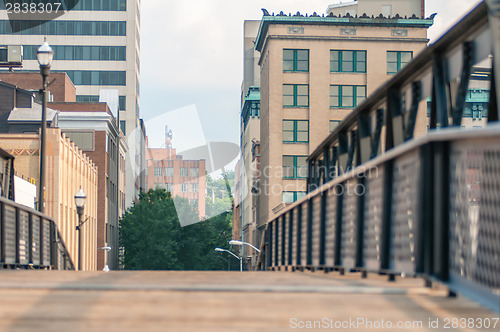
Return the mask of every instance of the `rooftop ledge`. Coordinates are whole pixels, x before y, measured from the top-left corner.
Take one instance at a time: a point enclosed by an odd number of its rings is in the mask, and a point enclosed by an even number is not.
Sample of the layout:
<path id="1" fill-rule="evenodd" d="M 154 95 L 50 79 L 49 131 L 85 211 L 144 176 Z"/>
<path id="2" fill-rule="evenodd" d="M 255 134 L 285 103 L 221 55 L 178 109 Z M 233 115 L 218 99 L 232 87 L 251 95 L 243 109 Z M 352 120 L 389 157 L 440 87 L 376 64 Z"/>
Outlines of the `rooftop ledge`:
<path id="1" fill-rule="evenodd" d="M 434 24 L 435 13 L 428 18 L 420 18 L 414 15 L 411 17 L 401 17 L 397 14 L 393 17 L 385 17 L 381 14 L 376 17 L 364 14 L 360 16 L 351 16 L 349 13 L 344 16 L 336 16 L 332 14 L 325 16 L 324 14 L 321 16 L 315 13 L 309 16 L 307 14 L 304 16 L 298 12 L 294 15 L 291 14 L 287 15 L 281 12 L 277 15 L 271 14 L 266 10 L 262 9 L 264 13 L 256 40 L 255 46 L 256 50 L 260 51 L 262 47 L 264 37 L 267 33 L 269 24 L 298 24 L 321 25 L 344 26 L 367 26 L 400 27 L 411 27 L 428 28 Z"/>

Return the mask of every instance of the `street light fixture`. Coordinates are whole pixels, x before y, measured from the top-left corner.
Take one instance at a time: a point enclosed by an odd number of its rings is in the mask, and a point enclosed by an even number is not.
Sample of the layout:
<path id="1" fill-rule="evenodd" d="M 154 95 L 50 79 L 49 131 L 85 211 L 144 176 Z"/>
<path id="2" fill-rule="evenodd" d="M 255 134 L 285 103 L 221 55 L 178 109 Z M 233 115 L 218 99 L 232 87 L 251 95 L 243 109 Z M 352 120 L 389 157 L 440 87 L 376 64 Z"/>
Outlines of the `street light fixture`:
<path id="1" fill-rule="evenodd" d="M 240 261 L 240 271 L 243 271 L 242 262 L 242 258 L 236 255 L 230 251 L 225 249 L 219 248 L 215 248 L 215 251 L 222 252 L 226 252 L 232 255 Z"/>
<path id="2" fill-rule="evenodd" d="M 109 246 L 104 246 L 106 247 L 102 247 L 98 248 L 98 249 L 106 251 L 105 258 L 105 265 L 103 269 L 104 272 L 108 272 L 110 271 L 109 266 L 107 263 L 108 259 L 108 253 L 113 249 Z"/>
<path id="3" fill-rule="evenodd" d="M 84 207 L 86 202 L 86 196 L 81 187 L 80 186 L 80 190 L 77 193 L 74 198 L 75 200 L 75 204 L 77 208 L 78 220 L 79 218 L 78 225 L 75 227 L 79 234 L 78 239 L 78 270 L 80 271 L 82 270 L 81 257 L 81 253 L 82 235 L 81 228 L 85 222 L 87 220 L 83 221 L 82 220 L 82 216 L 84 211 Z"/>
<path id="4" fill-rule="evenodd" d="M 54 53 L 52 49 L 46 41 L 38 48 L 37 54 L 37 58 L 40 68 L 40 72 L 42 76 L 42 87 L 41 91 L 42 97 L 41 135 L 40 138 L 40 169 L 38 206 L 38 210 L 44 214 L 44 200 L 45 170 L 45 166 L 46 124 L 47 102 L 47 78 L 50 74 L 50 69 L 52 62 Z"/>
<path id="5" fill-rule="evenodd" d="M 262 251 L 256 247 L 249 243 L 237 240 L 232 240 L 228 242 L 230 243 L 228 244 L 232 245 L 236 245 L 240 246 L 245 245 L 249 246 L 255 250 L 260 253 Z"/>

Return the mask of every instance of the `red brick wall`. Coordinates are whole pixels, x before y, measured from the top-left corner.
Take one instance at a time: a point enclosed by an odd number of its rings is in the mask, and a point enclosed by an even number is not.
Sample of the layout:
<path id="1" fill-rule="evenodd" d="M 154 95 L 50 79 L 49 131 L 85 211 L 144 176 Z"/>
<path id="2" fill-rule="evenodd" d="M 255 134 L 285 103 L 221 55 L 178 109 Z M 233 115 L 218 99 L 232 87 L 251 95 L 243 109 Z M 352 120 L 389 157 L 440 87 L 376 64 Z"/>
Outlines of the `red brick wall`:
<path id="1" fill-rule="evenodd" d="M 48 89 L 51 95 L 53 95 L 55 102 L 76 102 L 76 89 L 72 82 L 69 78 L 66 73 L 51 73 L 48 79 L 50 83 L 55 79 Z M 42 76 L 38 73 L 26 73 L 18 72 L 16 73 L 0 73 L 0 80 L 17 86 L 22 89 L 29 90 L 39 90 L 42 85 Z"/>
<path id="2" fill-rule="evenodd" d="M 98 211 L 97 220 L 97 245 L 99 248 L 105 246 L 106 236 L 106 216 L 107 206 L 106 189 L 107 185 L 106 181 L 107 167 L 106 136 L 106 132 L 102 131 L 95 131 L 95 147 L 94 151 L 85 151 L 85 153 L 92 159 L 98 170 L 98 198 L 97 213 Z M 98 250 L 97 255 L 97 269 L 101 271 L 104 267 L 105 261 L 105 250 Z"/>
<path id="3" fill-rule="evenodd" d="M 48 106 L 49 108 L 60 111 L 83 112 L 106 112 L 111 115 L 111 113 L 106 103 L 86 103 L 64 102 L 55 102 L 53 103 L 49 103 Z"/>

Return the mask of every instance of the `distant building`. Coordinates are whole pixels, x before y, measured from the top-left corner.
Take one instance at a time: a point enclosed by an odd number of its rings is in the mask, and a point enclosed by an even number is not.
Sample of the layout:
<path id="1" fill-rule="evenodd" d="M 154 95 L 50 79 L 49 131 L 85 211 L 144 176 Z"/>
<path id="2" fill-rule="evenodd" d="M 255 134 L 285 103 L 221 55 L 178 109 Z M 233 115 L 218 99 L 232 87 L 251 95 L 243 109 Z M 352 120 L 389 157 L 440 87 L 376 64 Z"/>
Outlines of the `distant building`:
<path id="1" fill-rule="evenodd" d="M 111 269 L 118 269 L 119 235 L 119 221 L 125 210 L 125 157 L 128 147 L 123 136 L 118 141 L 118 125 L 108 106 L 104 103 L 93 102 L 81 103 L 75 103 L 76 91 L 74 85 L 65 73 L 55 73 L 50 76 L 57 80 L 49 87 L 52 102 L 48 103 L 49 124 L 53 127 L 60 127 L 66 136 L 91 158 L 98 168 L 98 230 L 98 247 L 110 246 L 112 250 L 108 253 L 102 249 L 97 252 L 97 263 L 98 269 L 102 269 L 106 263 L 106 254 L 108 259 L 108 264 Z M 28 109 L 15 108 L 9 114 L 4 131 L 15 133 L 38 133 L 40 125 L 40 113 L 34 114 Z M 24 88 L 30 91 L 36 91 L 41 79 L 39 74 L 21 72 L 13 73 L 0 73 L 0 80 L 15 84 L 22 84 Z M 32 108 L 40 112 L 41 106 L 34 102 Z M 117 170 L 118 164 L 120 168 L 119 175 Z M 117 183 L 119 188 L 117 192 Z"/>
<path id="2" fill-rule="evenodd" d="M 46 137 L 47 148 L 46 155 L 47 159 L 45 197 L 45 213 L 53 218 L 64 241 L 74 263 L 78 266 L 78 233 L 76 229 L 78 222 L 78 217 L 74 200 L 75 195 L 81 186 L 87 197 L 83 217 L 86 222 L 82 229 L 83 240 L 82 245 L 82 269 L 87 270 L 97 270 L 97 255 L 98 173 L 96 165 L 91 161 L 89 157 L 64 135 L 59 128 L 47 128 Z M 36 185 L 39 181 L 39 150 L 40 138 L 37 133 L 0 133 L 0 146 L 14 156 L 14 169 L 25 178 L 32 178 Z"/>
<path id="3" fill-rule="evenodd" d="M 39 67 L 36 57 L 37 50 L 45 38 L 54 50 L 54 57 L 50 82 L 58 72 L 66 72 L 76 87 L 76 101 L 80 102 L 98 102 L 101 89 L 116 89 L 119 94 L 119 112 L 120 126 L 125 135 L 130 138 L 126 172 L 127 181 L 126 196 L 126 206 L 130 206 L 138 195 L 142 181 L 136 175 L 141 175 L 140 168 L 146 166 L 140 163 L 140 157 L 145 147 L 139 131 L 144 129 L 140 124 L 140 24 L 141 0 L 79 0 L 71 11 L 52 20 L 41 24 L 30 24 L 29 17 L 21 14 L 14 20 L 9 20 L 4 1 L 0 1 L 0 32 L 2 45 L 23 46 L 23 68 L 19 71 L 33 71 L 38 73 Z M 53 84 L 60 84 L 61 80 L 57 79 Z M 61 0 L 63 8 L 68 3 Z M 41 87 L 40 79 L 37 89 Z M 22 84 L 12 83 L 22 87 Z M 57 102 L 64 100 L 53 99 Z M 66 99 L 64 101 L 75 101 Z"/>
<path id="4" fill-rule="evenodd" d="M 172 193 L 172 197 L 180 197 L 188 199 L 190 204 L 198 210 L 200 218 L 205 217 L 206 174 L 205 160 L 183 160 L 181 155 L 176 155 L 176 149 L 167 143 L 167 148 L 147 148 L 147 186 L 145 190 L 162 188 Z"/>
<path id="5" fill-rule="evenodd" d="M 259 30 L 260 21 L 252 20 L 246 20 L 243 29 L 243 80 L 241 90 L 240 142 L 241 158 L 238 164 L 239 168 L 235 175 L 235 188 L 238 188 L 233 214 L 233 239 L 237 239 L 251 243 L 255 242 L 255 237 L 261 234 L 257 229 L 258 209 L 257 201 L 258 197 L 254 188 L 258 181 L 259 175 L 253 154 L 255 143 L 260 141 L 260 69 L 258 63 L 260 54 L 255 50 L 254 43 Z M 240 249 L 240 255 L 246 258 L 248 263 L 254 264 L 256 260 L 255 252 L 243 245 Z"/>
<path id="6" fill-rule="evenodd" d="M 100 271 L 107 263 L 110 269 L 118 269 L 119 253 L 119 221 L 125 210 L 125 188 L 126 184 L 125 169 L 125 158 L 128 148 L 124 136 L 119 136 L 117 124 L 106 103 L 49 103 L 49 107 L 57 111 L 57 124 L 69 139 L 73 142 L 93 160 L 98 169 L 98 221 L 97 246 L 101 248 L 107 245 L 113 249 L 108 253 L 103 250 L 99 250 L 97 256 L 97 266 Z"/>
<path id="7" fill-rule="evenodd" d="M 260 134 L 261 168 L 258 227 L 262 227 L 271 218 L 288 204 L 302 198 L 306 193 L 307 157 L 344 118 L 369 95 L 401 69 L 428 44 L 427 30 L 433 23 L 432 19 L 423 17 L 424 8 L 421 0 L 361 0 L 329 6 L 327 14 L 303 15 L 299 13 L 289 15 L 282 13 L 273 16 L 265 11 L 255 42 L 255 49 L 260 52 Z M 427 118 L 418 118 L 415 133 L 426 133 Z"/>

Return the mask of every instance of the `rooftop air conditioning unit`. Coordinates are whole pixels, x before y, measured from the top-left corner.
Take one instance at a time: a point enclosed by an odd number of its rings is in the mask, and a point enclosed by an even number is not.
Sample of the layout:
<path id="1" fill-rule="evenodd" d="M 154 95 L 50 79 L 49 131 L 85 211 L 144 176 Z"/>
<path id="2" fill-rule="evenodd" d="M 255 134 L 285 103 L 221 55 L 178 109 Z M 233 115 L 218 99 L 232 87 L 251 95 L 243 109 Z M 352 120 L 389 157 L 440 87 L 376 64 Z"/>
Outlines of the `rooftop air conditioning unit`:
<path id="1" fill-rule="evenodd" d="M 4 47 L 0 47 L 0 64 L 5 66 L 5 65 L 9 66 L 10 65 L 21 65 L 23 60 L 23 50 L 22 46 L 18 45 L 9 45 Z"/>

